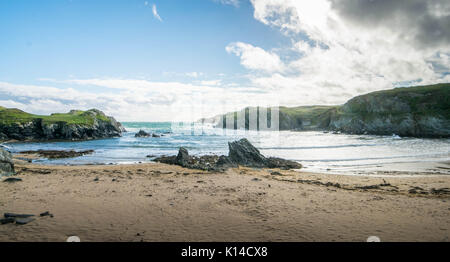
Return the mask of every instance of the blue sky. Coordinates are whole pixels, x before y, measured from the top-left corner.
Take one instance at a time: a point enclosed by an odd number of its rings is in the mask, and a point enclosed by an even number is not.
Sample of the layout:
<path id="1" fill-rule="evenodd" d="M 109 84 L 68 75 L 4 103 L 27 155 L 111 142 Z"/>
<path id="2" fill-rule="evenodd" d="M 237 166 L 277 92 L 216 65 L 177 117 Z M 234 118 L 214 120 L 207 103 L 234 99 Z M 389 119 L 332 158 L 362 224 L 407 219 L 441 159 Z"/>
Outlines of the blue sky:
<path id="1" fill-rule="evenodd" d="M 363 93 L 405 85 L 450 82 L 450 31 L 447 26 L 450 21 L 450 2 L 442 0 L 425 1 L 417 0 L 382 1 L 318 0 L 154 0 L 1 0 L 0 5 L 0 106 L 19 108 L 32 113 L 47 114 L 78 109 L 98 108 L 122 121 L 145 121 L 194 120 L 249 106 L 292 106 L 322 104 L 342 104 L 352 97 Z"/>
<path id="2" fill-rule="evenodd" d="M 36 83 L 36 79 L 47 78 L 61 79 L 102 77 L 143 78 L 158 80 L 164 80 L 175 77 L 173 73 L 202 72 L 205 79 L 213 78 L 219 74 L 235 75 L 245 73 L 243 68 L 239 66 L 239 59 L 226 53 L 225 48 L 230 42 L 243 41 L 266 48 L 282 46 L 290 41 L 277 30 L 266 26 L 252 18 L 253 9 L 249 2 L 242 2 L 238 8 L 232 5 L 224 5 L 211 0 L 180 1 L 166 0 L 147 2 L 139 0 L 96 0 L 43 0 L 39 1 L 19 0 L 6 0 L 0 2 L 0 34 L 2 38 L 0 48 L 0 77 L 3 81 L 27 83 Z M 155 4 L 162 21 L 156 20 L 152 13 L 152 4 Z"/>

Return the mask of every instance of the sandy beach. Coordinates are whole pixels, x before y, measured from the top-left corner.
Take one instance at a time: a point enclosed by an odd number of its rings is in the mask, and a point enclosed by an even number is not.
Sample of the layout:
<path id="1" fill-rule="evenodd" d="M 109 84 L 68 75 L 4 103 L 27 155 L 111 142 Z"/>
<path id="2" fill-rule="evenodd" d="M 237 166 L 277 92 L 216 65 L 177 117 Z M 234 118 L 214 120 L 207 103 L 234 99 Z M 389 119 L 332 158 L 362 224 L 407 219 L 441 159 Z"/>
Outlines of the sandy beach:
<path id="1" fill-rule="evenodd" d="M 0 212 L 36 214 L 36 220 L 24 225 L 8 224 L 0 225 L 0 241 L 66 241 L 67 237 L 75 235 L 84 241 L 365 241 L 370 236 L 377 236 L 383 241 L 449 241 L 450 231 L 450 177 L 446 175 L 430 175 L 389 173 L 384 176 L 357 176 L 314 174 L 303 171 L 290 171 L 271 169 L 233 168 L 223 173 L 205 172 L 157 163 L 128 165 L 68 166 L 48 166 L 32 164 L 16 159 L 16 175 L 23 181 L 12 183 L 0 182 Z M 38 216 L 47 210 L 54 216 Z"/>

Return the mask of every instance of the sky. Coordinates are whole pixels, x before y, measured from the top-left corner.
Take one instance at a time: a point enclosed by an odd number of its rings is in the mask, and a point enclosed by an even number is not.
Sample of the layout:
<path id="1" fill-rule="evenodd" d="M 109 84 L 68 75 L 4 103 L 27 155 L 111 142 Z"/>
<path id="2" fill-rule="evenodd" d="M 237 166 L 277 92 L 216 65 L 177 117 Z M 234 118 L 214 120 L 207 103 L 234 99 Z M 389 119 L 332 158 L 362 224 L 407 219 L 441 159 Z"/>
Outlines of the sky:
<path id="1" fill-rule="evenodd" d="M 190 121 L 252 106 L 289 106 L 342 104 L 354 96 L 374 91 L 403 86 L 450 82 L 450 2 L 445 0 L 216 0 L 143 0 L 1 0 L 0 5 L 0 106 L 19 108 L 30 113 L 47 114 L 72 110 L 97 108 L 121 121 Z"/>

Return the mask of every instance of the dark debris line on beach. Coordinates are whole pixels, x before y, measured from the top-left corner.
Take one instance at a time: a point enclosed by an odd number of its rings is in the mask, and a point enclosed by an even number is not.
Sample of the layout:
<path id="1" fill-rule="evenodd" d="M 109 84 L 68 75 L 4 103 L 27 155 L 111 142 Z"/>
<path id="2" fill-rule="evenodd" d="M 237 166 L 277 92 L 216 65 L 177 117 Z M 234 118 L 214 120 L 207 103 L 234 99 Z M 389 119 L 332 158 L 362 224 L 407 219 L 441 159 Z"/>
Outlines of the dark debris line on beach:
<path id="1" fill-rule="evenodd" d="M 0 223 L 1 225 L 14 223 L 18 225 L 24 225 L 36 220 L 35 215 L 31 214 L 24 214 L 8 213 L 4 213 L 4 218 L 0 218 Z M 47 212 L 44 212 L 39 215 L 40 217 L 44 217 L 48 216 L 52 218 L 55 217 L 49 211 L 45 211 Z"/>

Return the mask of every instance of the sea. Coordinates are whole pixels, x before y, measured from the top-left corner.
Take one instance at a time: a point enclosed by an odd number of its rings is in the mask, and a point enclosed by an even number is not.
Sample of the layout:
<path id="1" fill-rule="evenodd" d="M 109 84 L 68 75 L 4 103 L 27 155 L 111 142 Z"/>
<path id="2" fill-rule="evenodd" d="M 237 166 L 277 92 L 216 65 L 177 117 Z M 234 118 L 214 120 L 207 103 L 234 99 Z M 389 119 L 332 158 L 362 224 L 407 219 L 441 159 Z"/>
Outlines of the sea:
<path id="1" fill-rule="evenodd" d="M 360 175 L 391 175 L 393 171 L 431 174 L 443 174 L 450 175 L 450 139 L 403 138 L 394 134 L 389 136 L 334 134 L 326 132 L 284 131 L 256 131 L 219 129 L 209 125 L 202 125 L 194 123 L 146 122 L 122 122 L 127 131 L 122 137 L 96 140 L 69 142 L 54 142 L 8 143 L 3 145 L 10 151 L 14 153 L 30 150 L 94 150 L 93 154 L 74 158 L 50 160 L 46 159 L 35 160 L 34 162 L 40 164 L 66 165 L 103 164 L 127 164 L 151 162 L 156 157 L 164 155 L 172 155 L 177 154 L 179 147 L 186 147 L 191 155 L 221 154 L 228 155 L 228 143 L 245 137 L 266 156 L 279 157 L 296 161 L 303 165 L 305 171 L 335 174 Z M 135 133 L 142 130 L 160 135 L 162 137 L 135 138 Z"/>

